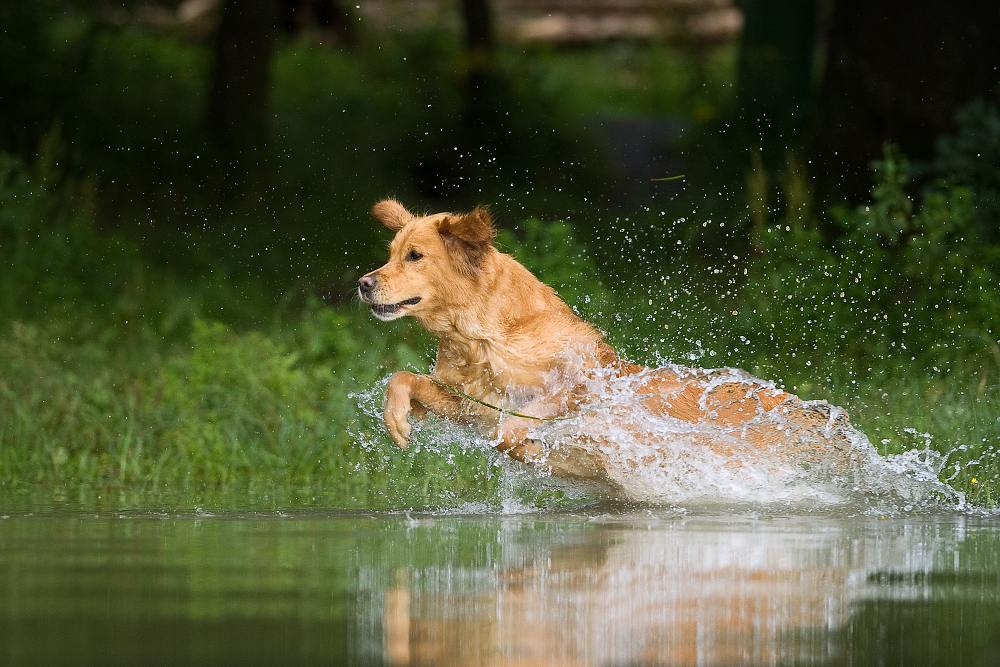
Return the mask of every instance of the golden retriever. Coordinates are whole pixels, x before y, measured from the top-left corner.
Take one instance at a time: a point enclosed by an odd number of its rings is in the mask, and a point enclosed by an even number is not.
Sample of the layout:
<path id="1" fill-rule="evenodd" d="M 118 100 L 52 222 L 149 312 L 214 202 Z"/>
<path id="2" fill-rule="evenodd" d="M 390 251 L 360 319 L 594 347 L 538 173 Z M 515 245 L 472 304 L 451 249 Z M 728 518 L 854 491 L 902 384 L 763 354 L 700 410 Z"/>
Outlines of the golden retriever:
<path id="1" fill-rule="evenodd" d="M 784 447 L 798 451 L 796 456 L 814 456 L 833 423 L 846 424 L 846 415 L 820 402 L 808 403 L 734 369 L 703 371 L 678 367 L 648 369 L 621 359 L 599 331 L 576 315 L 556 294 L 519 263 L 493 246 L 494 228 L 490 214 L 482 207 L 465 214 L 414 215 L 393 199 L 375 204 L 372 215 L 397 234 L 391 243 L 389 262 L 359 279 L 359 296 L 383 322 L 411 315 L 439 339 L 437 360 L 430 376 L 397 371 L 388 382 L 383 421 L 394 443 L 406 449 L 411 433 L 410 415 L 421 419 L 429 413 L 474 426 L 494 441 L 497 449 L 518 460 L 530 463 L 545 462 L 555 475 L 601 477 L 601 461 L 557 461 L 541 440 L 530 437 L 541 421 L 571 417 L 602 396 L 608 384 L 626 377 L 635 379 L 628 385 L 641 409 L 692 424 L 710 426 L 728 435 L 723 439 L 700 435 L 705 445 L 725 454 L 742 445 L 755 452 Z M 586 441 L 572 456 L 587 457 Z M 583 440 L 600 438 L 593 434 L 579 436 Z M 781 419 L 766 418 L 780 412 Z"/>

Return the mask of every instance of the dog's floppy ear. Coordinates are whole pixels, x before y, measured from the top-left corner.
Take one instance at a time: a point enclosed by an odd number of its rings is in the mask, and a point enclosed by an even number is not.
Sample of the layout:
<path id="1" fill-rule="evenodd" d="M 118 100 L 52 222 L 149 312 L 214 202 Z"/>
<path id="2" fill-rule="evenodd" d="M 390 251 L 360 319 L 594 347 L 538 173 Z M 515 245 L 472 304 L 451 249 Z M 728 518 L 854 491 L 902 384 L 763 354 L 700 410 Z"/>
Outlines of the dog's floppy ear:
<path id="1" fill-rule="evenodd" d="M 487 209 L 483 207 L 478 207 L 470 213 L 447 217 L 439 224 L 439 231 L 444 236 L 452 236 L 466 243 L 473 244 L 489 244 L 494 238 L 494 230 L 492 218 Z"/>
<path id="2" fill-rule="evenodd" d="M 478 207 L 468 214 L 445 217 L 439 224 L 438 228 L 455 267 L 468 278 L 473 278 L 489 251 L 495 234 L 492 217 L 486 208 Z"/>
<path id="3" fill-rule="evenodd" d="M 388 228 L 395 231 L 401 229 L 410 220 L 414 217 L 407 209 L 394 199 L 388 199 L 378 203 L 373 207 L 372 212 L 373 216 Z"/>

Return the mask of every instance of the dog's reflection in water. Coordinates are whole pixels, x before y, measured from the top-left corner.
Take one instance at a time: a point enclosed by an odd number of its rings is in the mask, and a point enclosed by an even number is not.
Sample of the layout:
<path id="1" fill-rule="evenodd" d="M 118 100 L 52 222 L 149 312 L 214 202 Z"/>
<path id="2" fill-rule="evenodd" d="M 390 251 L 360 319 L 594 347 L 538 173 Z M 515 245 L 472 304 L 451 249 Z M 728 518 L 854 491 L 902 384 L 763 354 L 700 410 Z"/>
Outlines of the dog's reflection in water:
<path id="1" fill-rule="evenodd" d="M 703 665 L 774 664 L 794 660 L 820 660 L 831 657 L 830 631 L 840 626 L 865 577 L 852 575 L 848 558 L 829 542 L 819 548 L 807 534 L 627 530 L 610 532 L 599 544 L 561 546 L 517 566 L 478 571 L 456 568 L 396 573 L 397 584 L 385 593 L 383 614 L 384 650 L 392 665 L 485 666 L 514 665 Z"/>

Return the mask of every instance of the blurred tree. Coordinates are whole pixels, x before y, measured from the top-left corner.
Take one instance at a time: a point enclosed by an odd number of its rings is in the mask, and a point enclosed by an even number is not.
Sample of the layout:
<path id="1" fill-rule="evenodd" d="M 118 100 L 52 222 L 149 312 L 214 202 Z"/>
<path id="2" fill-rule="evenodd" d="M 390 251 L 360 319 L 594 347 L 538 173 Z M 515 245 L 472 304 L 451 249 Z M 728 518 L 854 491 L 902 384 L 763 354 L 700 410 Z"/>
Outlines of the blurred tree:
<path id="1" fill-rule="evenodd" d="M 268 143 L 270 123 L 269 101 L 271 85 L 270 69 L 277 29 L 278 9 L 277 0 L 224 0 L 215 46 L 215 66 L 207 113 L 206 125 L 217 146 L 229 157 L 243 163 L 260 161 L 264 157 Z"/>
<path id="2" fill-rule="evenodd" d="M 492 52 L 495 46 L 495 40 L 492 9 L 488 0 L 462 0 L 462 8 L 466 31 L 466 37 L 468 48 L 472 51 L 479 51 Z"/>
<path id="3" fill-rule="evenodd" d="M 778 168 L 788 148 L 796 143 L 798 132 L 804 128 L 812 107 L 814 53 L 816 44 L 817 0 L 746 0 L 743 4 L 745 19 L 739 59 L 738 92 L 742 128 L 747 134 L 747 143 L 762 150 L 764 163 L 770 169 Z"/>
<path id="4" fill-rule="evenodd" d="M 80 72 L 86 61 L 88 40 L 64 38 L 60 44 L 53 39 L 51 25 L 60 8 L 54 2 L 45 0 L 1 0 L 0 5 L 0 149 L 26 156 L 34 154 L 43 135 L 59 122 L 60 110 L 69 107 L 79 94 Z"/>
<path id="5" fill-rule="evenodd" d="M 972 99 L 987 96 L 1000 80 L 1000 3 L 974 1 L 943 3 L 932 0 L 836 0 L 829 29 L 827 67 L 817 101 L 817 119 L 812 147 L 812 165 L 825 204 L 844 198 L 857 200 L 866 196 L 870 187 L 868 163 L 881 157 L 883 144 L 891 141 L 916 160 L 931 160 L 936 137 L 955 131 L 955 113 Z"/>
<path id="6" fill-rule="evenodd" d="M 506 92 L 497 72 L 494 63 L 495 40 L 492 9 L 488 0 L 461 0 L 466 31 L 466 45 L 467 105 L 463 120 L 466 127 L 466 148 L 472 150 L 485 148 L 494 149 L 499 139 L 497 111 Z"/>

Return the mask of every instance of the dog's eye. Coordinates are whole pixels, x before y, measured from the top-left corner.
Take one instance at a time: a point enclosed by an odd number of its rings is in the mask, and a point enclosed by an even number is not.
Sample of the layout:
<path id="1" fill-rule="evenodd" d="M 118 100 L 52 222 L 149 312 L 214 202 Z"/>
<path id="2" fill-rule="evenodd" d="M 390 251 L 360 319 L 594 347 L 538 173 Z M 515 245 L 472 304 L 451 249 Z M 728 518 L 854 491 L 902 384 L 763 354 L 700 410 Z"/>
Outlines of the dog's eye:
<path id="1" fill-rule="evenodd" d="M 416 261 L 420 260 L 423 256 L 421 253 L 415 250 L 411 250 L 406 256 L 406 261 Z"/>

